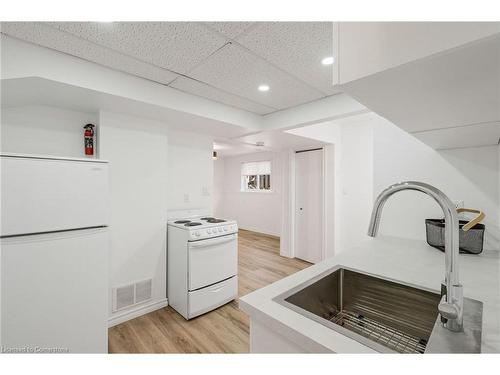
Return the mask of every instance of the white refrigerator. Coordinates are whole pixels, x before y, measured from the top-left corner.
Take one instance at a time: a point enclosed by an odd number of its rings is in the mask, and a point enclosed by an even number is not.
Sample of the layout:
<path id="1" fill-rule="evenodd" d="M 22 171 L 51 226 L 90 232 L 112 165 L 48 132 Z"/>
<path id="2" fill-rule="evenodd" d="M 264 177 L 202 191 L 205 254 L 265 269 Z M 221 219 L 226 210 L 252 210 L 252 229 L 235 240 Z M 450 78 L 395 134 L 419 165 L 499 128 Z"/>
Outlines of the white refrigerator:
<path id="1" fill-rule="evenodd" d="M 1 182 L 0 315 L 0 346 L 3 353 L 107 353 L 108 271 L 108 166 L 106 161 L 8 154 L 1 154 Z"/>

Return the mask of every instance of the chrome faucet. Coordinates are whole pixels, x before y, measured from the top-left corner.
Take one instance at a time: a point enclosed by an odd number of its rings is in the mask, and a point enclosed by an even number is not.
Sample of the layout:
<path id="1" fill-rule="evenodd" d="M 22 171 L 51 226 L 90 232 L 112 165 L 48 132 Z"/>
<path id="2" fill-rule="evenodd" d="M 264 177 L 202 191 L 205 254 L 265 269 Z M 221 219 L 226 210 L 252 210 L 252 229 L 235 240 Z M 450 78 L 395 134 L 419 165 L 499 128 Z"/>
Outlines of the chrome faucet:
<path id="1" fill-rule="evenodd" d="M 455 206 L 447 196 L 440 190 L 428 184 L 414 181 L 405 181 L 388 187 L 379 194 L 374 204 L 368 231 L 368 235 L 372 237 L 376 236 L 378 231 L 382 209 L 388 198 L 397 192 L 405 190 L 414 190 L 422 192 L 430 196 L 437 202 L 444 212 L 445 224 L 445 278 L 442 290 L 443 295 L 440 303 L 438 309 L 441 315 L 444 326 L 449 330 L 457 332 L 463 331 L 463 286 L 459 283 L 458 270 L 459 244 L 459 221 Z"/>

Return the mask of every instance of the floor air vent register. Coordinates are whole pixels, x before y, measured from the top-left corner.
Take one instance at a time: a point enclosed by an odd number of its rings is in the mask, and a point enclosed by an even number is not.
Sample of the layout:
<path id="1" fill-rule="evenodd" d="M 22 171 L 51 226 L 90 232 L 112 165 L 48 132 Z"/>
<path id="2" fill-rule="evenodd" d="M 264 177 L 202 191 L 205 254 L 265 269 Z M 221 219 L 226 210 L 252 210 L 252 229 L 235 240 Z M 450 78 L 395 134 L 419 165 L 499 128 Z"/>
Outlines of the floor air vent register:
<path id="1" fill-rule="evenodd" d="M 150 300 L 152 297 L 152 279 L 149 279 L 141 281 L 135 283 L 118 287 L 113 289 L 113 312 L 121 310 L 141 303 Z"/>

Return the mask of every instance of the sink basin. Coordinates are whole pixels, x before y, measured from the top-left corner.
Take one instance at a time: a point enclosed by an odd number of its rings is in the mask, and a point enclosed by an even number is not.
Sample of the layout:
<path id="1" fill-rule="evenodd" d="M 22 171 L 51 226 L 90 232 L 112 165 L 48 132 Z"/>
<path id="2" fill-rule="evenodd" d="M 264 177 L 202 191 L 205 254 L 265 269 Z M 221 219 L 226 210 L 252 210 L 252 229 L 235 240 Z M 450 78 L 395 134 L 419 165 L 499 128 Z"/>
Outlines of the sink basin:
<path id="1" fill-rule="evenodd" d="M 460 333 L 450 332 L 441 326 L 438 307 L 441 297 L 438 293 L 346 268 L 336 267 L 303 284 L 275 298 L 275 301 L 301 314 L 380 352 L 415 353 L 442 352 L 480 352 L 482 309 L 482 303 L 467 298 L 463 311 L 470 310 L 471 314 L 464 314 L 464 322 L 468 323 L 467 329 Z"/>

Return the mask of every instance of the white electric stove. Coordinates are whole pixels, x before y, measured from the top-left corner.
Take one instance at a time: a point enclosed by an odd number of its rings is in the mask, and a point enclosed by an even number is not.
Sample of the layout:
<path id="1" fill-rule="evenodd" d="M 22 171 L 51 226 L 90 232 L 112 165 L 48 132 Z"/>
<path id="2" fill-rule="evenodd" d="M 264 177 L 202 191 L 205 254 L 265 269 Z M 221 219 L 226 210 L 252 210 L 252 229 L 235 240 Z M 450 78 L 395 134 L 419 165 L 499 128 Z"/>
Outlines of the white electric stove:
<path id="1" fill-rule="evenodd" d="M 208 215 L 202 210 L 191 210 L 187 211 L 173 211 L 169 213 L 167 241 L 167 274 L 168 304 L 185 318 L 190 319 L 214 309 L 237 298 L 238 283 L 237 274 L 238 262 L 237 258 L 238 244 L 238 227 L 236 221 L 221 219 Z"/>

